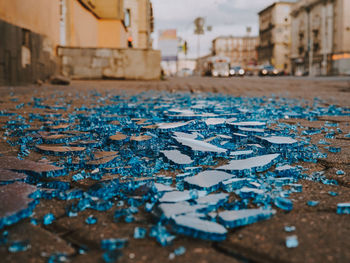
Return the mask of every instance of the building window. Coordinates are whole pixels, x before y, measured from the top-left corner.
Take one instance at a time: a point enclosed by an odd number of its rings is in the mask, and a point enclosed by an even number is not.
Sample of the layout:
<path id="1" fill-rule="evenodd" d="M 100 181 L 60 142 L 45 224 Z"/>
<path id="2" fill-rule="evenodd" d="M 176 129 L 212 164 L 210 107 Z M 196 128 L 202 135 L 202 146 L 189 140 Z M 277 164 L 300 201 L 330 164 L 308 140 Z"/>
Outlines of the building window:
<path id="1" fill-rule="evenodd" d="M 299 33 L 299 40 L 302 41 L 303 41 L 304 37 L 304 33 Z"/>
<path id="2" fill-rule="evenodd" d="M 124 12 L 124 24 L 126 27 L 130 27 L 131 25 L 131 11 L 130 9 L 126 9 Z"/>
<path id="3" fill-rule="evenodd" d="M 304 47 L 302 46 L 300 47 L 299 48 L 299 55 L 302 55 L 304 52 Z"/>

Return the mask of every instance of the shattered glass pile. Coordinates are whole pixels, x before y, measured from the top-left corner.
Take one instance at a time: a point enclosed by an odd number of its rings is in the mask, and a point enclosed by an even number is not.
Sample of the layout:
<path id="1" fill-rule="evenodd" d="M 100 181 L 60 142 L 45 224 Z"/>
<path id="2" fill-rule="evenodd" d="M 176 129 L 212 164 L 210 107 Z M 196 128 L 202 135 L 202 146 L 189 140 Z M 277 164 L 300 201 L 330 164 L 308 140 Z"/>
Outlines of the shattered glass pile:
<path id="1" fill-rule="evenodd" d="M 308 106 L 297 100 L 257 98 L 239 98 L 217 95 L 162 94 L 146 93 L 136 96 L 104 96 L 94 93 L 95 104 L 74 108 L 72 104 L 57 96 L 58 105 L 47 105 L 44 99 L 33 98 L 29 105 L 34 108 L 51 110 L 48 114 L 30 114 L 28 118 L 12 113 L 0 112 L 1 116 L 8 116 L 5 135 L 8 142 L 19 149 L 18 158 L 6 164 L 8 158 L 0 157 L 7 174 L 1 175 L 0 198 L 12 198 L 9 187 L 17 187 L 25 196 L 11 209 L 1 208 L 0 229 L 29 216 L 37 204 L 43 199 L 73 200 L 73 205 L 66 206 L 66 216 L 72 217 L 87 209 L 102 211 L 112 210 L 116 224 L 121 221 L 134 222 L 141 211 L 151 213 L 158 221 L 147 228 L 136 227 L 133 235 L 135 239 L 154 238 L 163 246 L 170 244 L 179 234 L 207 240 L 224 241 L 229 229 L 244 226 L 273 217 L 277 209 L 288 211 L 293 210 L 293 202 L 289 197 L 291 193 L 302 191 L 302 185 L 297 183 L 301 178 L 318 181 L 327 184 L 338 184 L 320 175 L 306 176 L 298 162 L 314 162 L 327 156 L 311 143 L 308 137 L 314 130 L 305 130 L 303 135 L 298 135 L 298 127 L 280 122 L 281 119 L 296 118 L 312 120 L 325 115 L 350 115 L 350 110 L 333 106 L 323 107 L 318 105 Z M 117 238 L 102 241 L 101 246 L 105 251 L 104 260 L 117 258 L 121 255 L 114 251 L 123 248 L 127 241 Z M 40 162 L 32 162 L 25 159 L 33 152 L 43 154 Z M 51 224 L 55 219 L 53 214 L 46 214 L 40 223 Z M 83 218 L 86 224 L 98 224 L 97 218 L 91 216 Z M 344 204 L 338 208 L 338 213 L 349 211 Z M 287 241 L 290 247 L 297 246 L 294 238 Z M 173 253 L 172 257 L 186 252 L 182 249 Z M 341 151 L 329 147 L 330 152 Z M 338 132 L 332 130 L 332 136 Z"/>

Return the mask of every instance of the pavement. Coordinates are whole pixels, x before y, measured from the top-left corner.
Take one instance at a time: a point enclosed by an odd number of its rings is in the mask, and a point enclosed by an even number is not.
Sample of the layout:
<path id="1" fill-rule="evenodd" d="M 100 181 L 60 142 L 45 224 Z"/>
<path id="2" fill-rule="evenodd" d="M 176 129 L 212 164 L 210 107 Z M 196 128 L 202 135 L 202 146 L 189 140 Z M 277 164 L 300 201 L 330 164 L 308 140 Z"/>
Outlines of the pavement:
<path id="1" fill-rule="evenodd" d="M 34 210 L 35 218 L 41 218 L 48 213 L 53 213 L 56 219 L 51 225 L 32 225 L 28 218 L 4 229 L 9 232 L 11 240 L 28 240 L 32 247 L 24 252 L 10 253 L 7 246 L 0 245 L 1 262 L 47 262 L 49 255 L 58 251 L 69 256 L 70 262 L 102 262 L 102 251 L 99 244 L 102 239 L 117 237 L 129 237 L 129 244 L 123 251 L 123 255 L 118 262 L 260 262 L 350 262 L 350 215 L 337 215 L 336 210 L 337 203 L 350 202 L 350 139 L 343 136 L 338 136 L 331 143 L 336 147 L 341 147 L 341 153 L 328 153 L 328 157 L 315 163 L 297 163 L 308 169 L 307 174 L 317 171 L 324 171 L 327 178 L 338 180 L 339 186 L 326 185 L 312 181 L 302 180 L 303 192 L 291 195 L 295 208 L 289 213 L 280 210 L 272 219 L 229 231 L 228 239 L 222 242 L 211 242 L 180 236 L 170 246 L 162 247 L 153 239 L 149 238 L 138 240 L 132 238 L 135 226 L 149 226 L 154 220 L 149 214 L 141 211 L 135 223 L 113 222 L 113 211 L 102 212 L 87 210 L 79 213 L 78 217 L 67 217 L 65 208 L 70 201 L 50 200 L 42 200 Z M 115 81 L 107 80 L 73 81 L 70 86 L 55 86 L 47 84 L 21 87 L 0 87 L 0 110 L 7 110 L 27 116 L 30 112 L 29 107 L 15 108 L 18 104 L 31 102 L 33 96 L 46 98 L 53 104 L 57 103 L 53 94 L 59 94 L 76 106 L 95 104 L 94 98 L 89 95 L 93 90 L 103 94 L 135 94 L 146 91 L 162 92 L 217 93 L 243 97 L 280 97 L 293 98 L 307 105 L 312 105 L 316 97 L 325 105 L 333 105 L 350 108 L 350 77 L 334 78 L 295 78 L 289 77 L 267 78 L 250 77 L 238 78 L 219 78 L 189 77 L 187 78 L 172 78 L 162 81 Z M 304 127 L 322 128 L 327 121 L 337 123 L 345 135 L 350 133 L 350 117 L 333 117 L 329 116 L 313 121 L 298 119 L 289 119 L 284 121 L 290 124 L 299 124 Z M 0 155 L 5 156 L 17 156 L 18 148 L 9 145 L 4 140 L 0 139 Z M 299 246 L 295 248 L 285 248 L 285 238 L 290 235 L 298 235 Z M 186 247 L 186 253 L 171 260 L 168 255 L 180 246 Z M 88 225 L 83 222 L 90 214 L 98 218 L 98 224 Z M 27 158 L 34 161 L 40 160 L 44 155 L 33 151 Z M 312 208 L 306 204 L 308 200 L 316 200 L 320 202 L 318 206 Z M 311 141 L 316 144 L 324 134 L 311 135 Z M 284 232 L 284 226 L 296 226 L 295 233 Z M 1 128 L 8 119 L 2 115 L 0 119 Z M 78 253 L 81 246 L 89 249 L 83 254 Z M 343 170 L 346 175 L 337 175 L 336 170 Z M 4 136 L 4 129 L 0 128 L 0 138 Z M 337 196 L 328 195 L 330 191 L 337 192 Z M 76 94 L 80 94 L 80 99 L 76 99 Z M 57 110 L 63 114 L 67 112 Z"/>

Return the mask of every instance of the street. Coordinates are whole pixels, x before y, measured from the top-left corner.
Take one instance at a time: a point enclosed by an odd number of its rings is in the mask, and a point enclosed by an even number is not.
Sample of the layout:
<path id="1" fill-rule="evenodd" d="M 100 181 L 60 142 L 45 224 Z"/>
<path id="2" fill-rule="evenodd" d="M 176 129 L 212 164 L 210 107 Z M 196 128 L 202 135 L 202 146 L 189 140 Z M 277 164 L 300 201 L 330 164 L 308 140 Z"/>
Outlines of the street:
<path id="1" fill-rule="evenodd" d="M 302 193 L 292 193 L 289 198 L 293 201 L 293 209 L 289 213 L 278 208 L 275 216 L 268 220 L 229 230 L 226 240 L 221 242 L 214 242 L 178 235 L 171 245 L 163 247 L 153 238 L 133 239 L 134 229 L 141 226 L 149 229 L 155 222 L 154 214 L 145 212 L 142 205 L 136 215 L 136 220 L 130 223 L 114 220 L 117 202 L 113 200 L 113 208 L 103 211 L 88 209 L 80 211 L 77 215 L 67 216 L 68 207 L 74 204 L 76 200 L 60 200 L 60 198 L 41 198 L 32 215 L 11 226 L 6 226 L 4 230 L 8 231 L 10 240 L 28 240 L 31 249 L 17 253 L 9 253 L 6 246 L 0 246 L 1 262 L 47 262 L 49 256 L 58 252 L 67 256 L 71 262 L 102 262 L 101 240 L 109 238 L 128 238 L 128 245 L 120 251 L 123 255 L 118 262 L 297 262 L 350 262 L 350 224 L 349 215 L 340 215 L 336 213 L 337 204 L 350 202 L 350 139 L 344 135 L 350 133 L 349 123 L 350 77 L 324 78 L 304 78 L 288 77 L 264 78 L 254 77 L 232 78 L 188 77 L 186 78 L 171 78 L 161 81 L 140 81 L 106 80 L 72 81 L 71 86 L 57 86 L 46 84 L 15 87 L 0 87 L 1 128 L 0 133 L 0 157 L 17 156 L 21 150 L 19 145 L 10 145 L 7 140 L 14 142 L 20 137 L 9 135 L 11 131 L 26 131 L 40 129 L 39 136 L 47 136 L 44 131 L 48 126 L 69 124 L 68 131 L 72 133 L 84 132 L 79 127 L 84 121 L 77 122 L 75 117 L 79 115 L 93 116 L 94 112 L 104 107 L 113 106 L 112 97 L 129 98 L 134 103 L 138 101 L 142 93 L 163 97 L 162 93 L 175 95 L 179 100 L 189 95 L 193 99 L 211 93 L 213 97 L 239 97 L 243 101 L 247 98 L 259 98 L 263 100 L 261 107 L 270 102 L 277 102 L 276 109 L 287 98 L 286 105 L 290 103 L 312 110 L 312 106 L 327 107 L 341 107 L 349 112 L 342 116 L 322 116 L 316 119 L 294 118 L 285 118 L 276 123 L 272 123 L 270 128 L 276 128 L 280 122 L 297 127 L 296 132 L 297 136 L 302 136 L 303 131 L 311 129 L 322 129 L 320 133 L 306 134 L 312 144 L 319 146 L 319 151 L 328 154 L 327 158 L 322 158 L 315 162 L 300 161 L 294 165 L 303 166 L 303 171 L 307 176 L 297 182 L 302 185 Z M 65 176 L 41 179 L 44 182 L 59 181 L 71 184 L 72 188 L 86 191 L 97 182 L 88 178 L 76 181 L 71 177 L 77 171 L 72 170 Z M 25 159 L 37 162 L 55 163 L 63 165 L 66 159 L 36 150 L 27 143 L 30 152 Z M 321 172 L 325 178 L 336 181 L 338 185 L 326 184 L 306 179 L 315 172 Z M 11 119 L 21 121 L 22 117 L 31 128 L 5 128 Z M 299 243 L 297 248 L 287 248 L 285 244 L 286 236 L 297 235 Z M 341 148 L 341 152 L 333 153 L 317 143 L 325 138 L 335 147 Z M 324 137 L 332 128 L 325 131 L 324 127 L 337 127 L 342 131 L 336 133 L 334 140 Z M 40 220 L 49 213 L 53 213 L 55 219 L 52 223 L 45 225 Z M 180 256 L 168 257 L 179 246 L 185 247 L 186 253 Z M 96 224 L 85 224 L 86 218 L 92 215 L 98 219 Z M 167 176 L 175 176 L 180 170 L 165 171 Z M 101 181 L 118 178 L 116 174 L 107 175 Z M 296 230 L 291 233 L 284 231 L 286 226 L 294 226 Z M 311 200 L 319 202 L 317 206 L 311 206 L 306 203 Z M 92 132 L 96 134 L 105 132 L 97 127 Z M 230 193 L 230 201 L 238 198 L 234 193 Z M 38 116 L 52 116 L 41 121 Z M 82 167 L 88 173 L 93 169 Z M 142 189 L 137 189 L 142 196 Z M 57 127 L 57 135 L 61 132 Z M 38 221 L 33 225 L 33 219 Z M 338 173 L 339 169 L 345 173 Z M 60 262 L 57 255 L 56 262 Z"/>

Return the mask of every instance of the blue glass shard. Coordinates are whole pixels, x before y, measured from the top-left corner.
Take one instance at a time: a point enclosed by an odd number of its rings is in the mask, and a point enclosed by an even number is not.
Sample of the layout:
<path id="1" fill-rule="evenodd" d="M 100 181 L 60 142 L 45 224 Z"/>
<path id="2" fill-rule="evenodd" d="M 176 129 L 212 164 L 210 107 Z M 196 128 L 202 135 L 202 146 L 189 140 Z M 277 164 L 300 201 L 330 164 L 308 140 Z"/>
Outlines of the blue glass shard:
<path id="1" fill-rule="evenodd" d="M 253 154 L 253 150 L 243 150 L 239 151 L 235 151 L 230 153 L 230 157 L 232 157 L 238 159 L 248 158 L 252 156 Z"/>
<path id="2" fill-rule="evenodd" d="M 90 168 L 90 169 L 106 167 L 112 163 L 114 162 L 114 160 L 119 156 L 115 155 L 111 155 L 113 156 L 108 156 L 101 158 L 100 158 L 86 162 L 86 166 Z"/>
<path id="3" fill-rule="evenodd" d="M 109 139 L 111 141 L 114 143 L 118 143 L 123 142 L 127 139 L 127 136 L 121 133 L 117 133 L 117 134 L 110 136 Z"/>
<path id="4" fill-rule="evenodd" d="M 229 174 L 225 172 L 212 170 L 213 171 L 206 171 L 202 172 L 195 176 L 185 178 L 184 180 L 185 184 L 186 187 L 200 190 L 204 190 L 208 192 L 212 192 L 218 190 L 220 186 L 221 182 L 232 178 L 234 175 Z"/>
<path id="5" fill-rule="evenodd" d="M 275 170 L 278 175 L 282 177 L 285 177 L 289 176 L 298 177 L 299 173 L 300 174 L 299 170 L 295 167 L 288 165 L 285 165 L 277 167 L 276 168 Z"/>
<path id="6" fill-rule="evenodd" d="M 172 184 L 173 180 L 173 178 L 169 176 L 159 175 L 158 175 L 156 179 L 157 182 L 169 186 Z"/>
<path id="7" fill-rule="evenodd" d="M 66 254 L 64 253 L 55 253 L 51 255 L 47 261 L 49 263 L 60 263 L 67 262 L 68 260 L 68 258 Z"/>
<path id="8" fill-rule="evenodd" d="M 236 122 L 230 123 L 228 124 L 231 125 L 235 127 L 244 127 L 261 128 L 266 127 L 266 123 L 265 122 L 253 121 L 244 121 L 240 122 Z"/>
<path id="9" fill-rule="evenodd" d="M 209 118 L 205 120 L 204 121 L 207 126 L 209 126 L 222 125 L 226 123 L 227 119 L 225 118 Z"/>
<path id="10" fill-rule="evenodd" d="M 342 170 L 337 170 L 336 173 L 338 175 L 343 175 L 346 173 Z"/>
<path id="11" fill-rule="evenodd" d="M 59 155 L 57 156 L 66 155 L 79 154 L 86 150 L 86 148 L 84 147 L 65 146 L 53 145 L 45 145 L 41 144 L 43 145 L 37 145 L 36 148 L 41 152 L 46 153 L 44 154 Z"/>
<path id="12" fill-rule="evenodd" d="M 147 212 L 151 212 L 154 206 L 154 203 L 146 203 L 145 205 L 145 209 Z"/>
<path id="13" fill-rule="evenodd" d="M 300 192 L 298 193 L 302 192 L 302 188 L 303 188 L 302 184 L 289 184 L 290 188 L 292 192 Z"/>
<path id="14" fill-rule="evenodd" d="M 54 215 L 51 213 L 46 214 L 43 218 L 43 223 L 44 225 L 48 225 L 52 223 L 55 219 Z"/>
<path id="15" fill-rule="evenodd" d="M 267 154 L 269 155 L 264 155 L 241 160 L 231 160 L 228 165 L 221 166 L 216 169 L 229 171 L 240 174 L 246 172 L 244 171 L 255 172 L 260 172 L 264 171 L 268 169 L 277 161 L 280 156 L 280 154 Z"/>
<path id="16" fill-rule="evenodd" d="M 157 128 L 162 131 L 169 131 L 180 130 L 185 127 L 192 123 L 194 121 L 188 121 L 186 122 L 167 123 L 159 123 L 157 124 Z"/>
<path id="17" fill-rule="evenodd" d="M 5 245 L 6 245 L 6 244 L 8 241 L 8 233 L 9 235 L 8 231 L 3 231 L 3 232 L 0 237 L 0 246 Z"/>
<path id="18" fill-rule="evenodd" d="M 238 127 L 238 131 L 241 133 L 251 135 L 264 135 L 265 131 L 264 129 L 254 128 Z"/>
<path id="19" fill-rule="evenodd" d="M 174 254 L 177 256 L 181 256 L 181 255 L 185 254 L 186 250 L 186 248 L 182 246 L 178 247 L 178 248 L 174 250 Z"/>
<path id="20" fill-rule="evenodd" d="M 177 215 L 187 214 L 196 212 L 207 208 L 207 205 L 190 205 L 190 204 L 186 202 L 182 202 L 180 203 L 163 203 L 158 206 L 156 212 L 160 217 L 164 217 L 168 219 Z"/>
<path id="21" fill-rule="evenodd" d="M 134 232 L 134 238 L 137 239 L 144 239 L 146 237 L 147 231 L 145 228 L 137 227 L 135 227 Z"/>
<path id="22" fill-rule="evenodd" d="M 226 239 L 227 231 L 223 226 L 215 222 L 203 220 L 193 216 L 189 215 L 185 215 L 183 216 L 177 216 L 173 218 L 172 223 L 173 230 L 180 234 L 206 240 L 221 241 Z"/>
<path id="23" fill-rule="evenodd" d="M 350 214 L 350 203 L 338 203 L 337 206 L 337 214 Z"/>
<path id="24" fill-rule="evenodd" d="M 199 198 L 196 201 L 197 204 L 202 205 L 206 205 L 208 206 L 207 210 L 211 210 L 211 209 L 215 210 L 222 206 L 228 201 L 229 195 L 224 193 L 218 193 L 216 194 L 211 194 L 207 196 Z"/>
<path id="25" fill-rule="evenodd" d="M 293 202 L 290 200 L 286 198 L 280 197 L 276 197 L 274 201 L 275 206 L 283 210 L 290 211 L 293 209 Z"/>
<path id="26" fill-rule="evenodd" d="M 189 165 L 193 163 L 193 161 L 190 157 L 186 155 L 181 153 L 180 151 L 176 150 L 170 150 L 166 151 L 164 150 L 159 152 L 163 153 L 166 158 L 170 161 L 176 164 L 183 165 Z"/>
<path id="27" fill-rule="evenodd" d="M 98 223 L 97 222 L 97 218 L 91 215 L 90 216 L 86 218 L 85 223 L 90 225 Z"/>
<path id="28" fill-rule="evenodd" d="M 16 182 L 11 184 L 5 185 L 0 187 L 0 200 L 7 200 L 0 202 L 0 229 L 6 226 L 11 225 L 25 218 L 30 216 L 36 205 L 37 205 L 38 201 L 31 199 L 37 191 L 37 187 L 20 182 Z"/>
<path id="29" fill-rule="evenodd" d="M 242 189 L 238 190 L 238 193 L 241 198 L 245 199 L 256 198 L 264 195 L 265 191 L 264 189 L 259 189 L 247 187 L 243 187 Z"/>
<path id="30" fill-rule="evenodd" d="M 299 244 L 298 239 L 296 235 L 292 235 L 294 236 L 288 236 L 286 239 L 286 247 L 289 248 L 294 248 L 298 247 Z"/>
<path id="31" fill-rule="evenodd" d="M 334 197 L 339 195 L 338 194 L 337 192 L 329 191 L 328 193 L 329 195 Z"/>
<path id="32" fill-rule="evenodd" d="M 186 191 L 179 191 L 165 192 L 163 196 L 159 199 L 159 202 L 166 203 L 172 203 L 185 201 L 193 199 L 204 196 L 207 194 L 205 191 L 199 191 L 198 190 L 197 195 L 193 195 L 193 192 L 185 190 Z"/>
<path id="33" fill-rule="evenodd" d="M 192 175 L 193 175 L 200 172 L 202 169 L 203 168 L 199 166 L 197 167 L 185 167 L 184 170 L 186 174 L 188 173 Z"/>
<path id="34" fill-rule="evenodd" d="M 163 246 L 167 246 L 171 244 L 172 242 L 176 237 L 170 234 L 165 227 L 160 224 L 156 224 L 158 225 L 153 226 L 150 231 L 149 234 L 150 237 L 155 237 L 158 242 Z"/>
<path id="35" fill-rule="evenodd" d="M 317 201 L 309 200 L 308 202 L 307 200 L 307 205 L 311 207 L 314 207 L 318 205 L 319 203 L 319 201 Z"/>
<path id="36" fill-rule="evenodd" d="M 126 223 L 130 223 L 134 221 L 135 219 L 133 215 L 129 214 L 125 216 L 124 220 Z"/>
<path id="37" fill-rule="evenodd" d="M 294 182 L 296 181 L 296 179 L 292 177 L 282 177 L 280 178 L 268 179 L 267 181 L 272 184 L 273 184 L 278 187 L 282 187 L 288 185 L 289 185 Z"/>
<path id="38" fill-rule="evenodd" d="M 284 229 L 286 232 L 294 232 L 296 229 L 296 227 L 294 226 L 285 226 Z"/>
<path id="39" fill-rule="evenodd" d="M 14 171 L 21 172 L 25 172 L 31 175 L 41 177 L 48 177 L 61 176 L 66 174 L 66 170 L 62 167 L 59 167 L 45 163 L 38 162 L 34 162 L 29 160 L 21 160 L 15 157 L 7 156 L 0 156 L 0 165 L 1 169 L 11 170 Z"/>
<path id="40" fill-rule="evenodd" d="M 12 241 L 8 248 L 8 251 L 12 253 L 21 252 L 26 251 L 31 248 L 31 245 L 26 241 Z"/>
<path id="41" fill-rule="evenodd" d="M 329 145 L 331 144 L 326 141 L 322 139 L 320 140 L 319 140 L 318 144 L 323 145 Z"/>
<path id="42" fill-rule="evenodd" d="M 244 178 L 231 178 L 233 179 L 226 180 L 222 182 L 221 183 L 223 190 L 227 191 L 228 192 L 233 192 L 236 190 L 240 189 L 248 184 L 248 180 Z"/>
<path id="43" fill-rule="evenodd" d="M 337 153 L 341 152 L 341 148 L 339 147 L 324 147 L 327 148 L 329 152 L 333 153 Z"/>
<path id="44" fill-rule="evenodd" d="M 194 175 L 191 173 L 182 173 L 184 174 L 180 174 L 176 175 L 176 181 L 179 182 L 184 180 L 185 178 Z"/>
<path id="45" fill-rule="evenodd" d="M 181 144 L 188 147 L 193 151 L 198 152 L 210 152 L 219 154 L 221 153 L 222 154 L 227 152 L 227 150 L 208 143 L 203 141 L 192 139 L 184 137 L 174 137 L 175 140 Z"/>
<path id="46" fill-rule="evenodd" d="M 0 185 L 2 185 L 12 183 L 16 181 L 24 181 L 27 177 L 27 175 L 22 173 L 18 173 L 10 170 L 0 169 Z"/>
<path id="47" fill-rule="evenodd" d="M 152 188 L 154 192 L 158 193 L 165 192 L 170 192 L 176 190 L 172 187 L 164 184 L 157 183 L 154 183 L 153 188 Z"/>
<path id="48" fill-rule="evenodd" d="M 179 137 L 193 139 L 197 139 L 199 135 L 196 133 L 191 133 L 177 132 L 173 132 L 173 133 L 175 137 Z"/>
<path id="49" fill-rule="evenodd" d="M 111 251 L 107 251 L 103 253 L 102 257 L 104 261 L 104 262 L 109 263 L 113 263 L 118 261 L 122 256 L 122 252 L 118 250 L 113 250 Z"/>
<path id="50" fill-rule="evenodd" d="M 105 239 L 101 241 L 101 249 L 110 251 L 118 249 L 121 249 L 125 247 L 128 243 L 128 239 L 124 238 L 111 238 L 109 239 Z"/>
<path id="51" fill-rule="evenodd" d="M 234 228 L 255 223 L 259 221 L 268 219 L 272 217 L 276 212 L 275 210 L 252 209 L 242 209 L 244 210 L 228 211 L 221 212 L 218 214 L 219 218 L 219 222 L 225 226 L 226 227 L 230 228 Z"/>
<path id="52" fill-rule="evenodd" d="M 297 144 L 298 142 L 298 141 L 294 139 L 289 137 L 277 136 L 272 136 L 268 137 L 257 137 L 260 139 L 266 142 L 271 144 L 282 145 L 292 145 L 292 146 Z"/>

